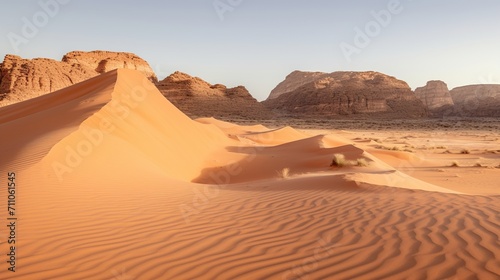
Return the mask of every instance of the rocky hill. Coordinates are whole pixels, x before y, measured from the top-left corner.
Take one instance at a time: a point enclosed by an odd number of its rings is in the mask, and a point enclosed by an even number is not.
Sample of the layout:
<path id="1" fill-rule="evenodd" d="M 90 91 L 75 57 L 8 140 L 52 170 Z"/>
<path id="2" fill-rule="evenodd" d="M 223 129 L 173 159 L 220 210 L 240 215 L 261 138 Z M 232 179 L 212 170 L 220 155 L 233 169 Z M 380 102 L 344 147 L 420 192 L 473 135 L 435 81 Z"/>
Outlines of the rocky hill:
<path id="1" fill-rule="evenodd" d="M 414 94 L 406 82 L 384 74 L 376 72 L 335 72 L 328 74 L 311 73 L 294 71 L 281 83 L 280 90 L 274 92 L 280 93 L 277 97 L 269 99 L 263 102 L 268 108 L 297 116 L 328 117 L 340 115 L 375 113 L 400 117 L 419 117 L 426 116 L 427 111 L 424 105 Z M 287 88 L 292 90 L 288 92 L 282 92 Z M 300 81 L 293 81 L 298 77 Z"/>
<path id="2" fill-rule="evenodd" d="M 426 86 L 415 89 L 415 93 L 416 97 L 422 101 L 427 108 L 431 111 L 441 109 L 448 106 L 453 106 L 454 104 L 447 86 L 447 84 L 441 81 L 428 81 Z"/>
<path id="3" fill-rule="evenodd" d="M 500 85 L 471 85 L 454 88 L 450 92 L 451 96 L 455 105 L 453 112 L 454 115 L 464 116 L 485 117 L 500 117 Z"/>
<path id="4" fill-rule="evenodd" d="M 131 53 L 126 53 L 102 51 L 82 52 L 79 51 L 66 54 L 60 62 L 52 59 L 39 58 L 33 59 L 24 59 L 18 56 L 12 55 L 6 55 L 3 62 L 0 65 L 0 106 L 16 103 L 58 90 L 93 77 L 105 72 L 120 68 L 136 69 L 142 72 L 154 82 L 157 81 L 156 75 L 146 61 Z"/>
<path id="5" fill-rule="evenodd" d="M 288 75 L 285 80 L 278 84 L 271 92 L 268 99 L 274 99 L 285 93 L 293 91 L 298 88 L 306 84 L 314 81 L 328 74 L 321 72 L 312 72 L 294 71 Z"/>
<path id="6" fill-rule="evenodd" d="M 248 119 L 265 119 L 272 118 L 273 113 L 251 96 L 246 87 L 240 86 L 233 88 L 228 88 L 221 84 L 211 84 L 197 77 L 193 77 L 187 74 L 180 72 L 176 72 L 156 84 L 164 96 L 183 112 L 193 118 L 202 117 L 232 118 L 235 119 L 241 118 Z"/>

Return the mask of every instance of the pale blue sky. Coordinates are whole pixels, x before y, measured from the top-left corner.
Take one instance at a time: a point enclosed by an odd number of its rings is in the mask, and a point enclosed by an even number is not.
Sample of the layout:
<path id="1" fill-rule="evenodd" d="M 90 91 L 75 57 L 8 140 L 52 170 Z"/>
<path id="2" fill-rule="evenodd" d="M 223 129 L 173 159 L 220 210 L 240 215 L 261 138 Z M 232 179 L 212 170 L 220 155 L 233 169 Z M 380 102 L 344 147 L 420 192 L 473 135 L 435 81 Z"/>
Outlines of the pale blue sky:
<path id="1" fill-rule="evenodd" d="M 177 70 L 202 78 L 212 83 L 222 83 L 229 86 L 244 85 L 259 101 L 267 98 L 269 92 L 293 70 L 324 71 L 329 72 L 344 70 L 370 70 L 379 71 L 407 81 L 412 88 L 424 85 L 428 80 L 437 79 L 445 81 L 451 87 L 480 83 L 500 83 L 500 1 L 496 0 L 399 0 L 359 0 L 343 1 L 311 0 L 307 1 L 261 0 L 197 0 L 171 1 L 149 0 L 141 1 L 47 0 L 4 0 L 0 12 L 0 55 L 15 54 L 28 58 L 41 57 L 60 59 L 64 53 L 74 50 L 105 50 L 133 52 L 147 60 L 161 79 Z M 355 45 L 356 27 L 363 31 L 368 27 L 369 43 Z M 59 1 L 57 12 L 44 18 L 42 3 L 55 3 Z M 26 20 L 39 25 L 37 32 L 26 37 L 22 34 Z M 372 13 L 387 10 L 392 19 L 377 23 Z M 342 42 L 358 49 L 348 59 L 340 47 Z M 230 6 L 230 10 L 217 13 L 213 3 Z M 390 4 L 395 5 L 393 9 L 387 9 Z"/>

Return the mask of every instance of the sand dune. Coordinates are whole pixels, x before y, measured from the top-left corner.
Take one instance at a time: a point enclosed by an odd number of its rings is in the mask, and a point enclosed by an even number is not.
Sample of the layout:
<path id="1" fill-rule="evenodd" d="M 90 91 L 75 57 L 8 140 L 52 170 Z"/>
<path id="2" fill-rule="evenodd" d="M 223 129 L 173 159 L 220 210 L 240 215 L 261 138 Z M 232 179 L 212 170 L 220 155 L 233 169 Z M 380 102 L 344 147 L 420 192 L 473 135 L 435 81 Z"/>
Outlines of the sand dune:
<path id="1" fill-rule="evenodd" d="M 498 279 L 500 275 L 500 190 L 494 195 L 464 195 L 455 190 L 414 178 L 401 163 L 428 168 L 437 162 L 399 151 L 374 150 L 372 141 L 350 141 L 345 133 L 312 135 L 289 127 L 270 129 L 261 125 L 241 126 L 213 119 L 190 120 L 164 98 L 142 74 L 131 70 L 117 70 L 51 94 L 0 109 L 0 128 L 1 176 L 15 170 L 18 180 L 18 269 L 14 274 L 1 265 L 0 279 Z M 344 166 L 330 166 L 334 154 L 343 154 L 349 163 Z M 0 239 L 2 251 L 7 251 L 6 237 Z M 354 163 L 361 158 L 367 165 L 358 166 Z M 1 199 L 0 208 L 6 209 L 6 199 Z M 1 211 L 1 219 L 5 219 L 6 211 Z"/>

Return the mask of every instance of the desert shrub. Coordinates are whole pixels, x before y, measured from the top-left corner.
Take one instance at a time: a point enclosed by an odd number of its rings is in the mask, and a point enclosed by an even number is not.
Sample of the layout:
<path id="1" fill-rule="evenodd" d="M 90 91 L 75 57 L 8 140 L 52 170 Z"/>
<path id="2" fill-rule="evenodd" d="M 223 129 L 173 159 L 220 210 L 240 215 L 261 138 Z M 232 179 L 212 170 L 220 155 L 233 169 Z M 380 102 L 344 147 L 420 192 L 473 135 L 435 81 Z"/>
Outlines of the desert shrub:
<path id="1" fill-rule="evenodd" d="M 343 167 L 347 165 L 347 162 L 344 155 L 342 154 L 334 154 L 333 157 L 332 162 L 330 166 L 332 166 Z"/>
<path id="2" fill-rule="evenodd" d="M 357 158 L 357 166 L 364 167 L 368 166 L 369 164 L 367 160 L 363 158 L 359 158 L 358 160 Z"/>
<path id="3" fill-rule="evenodd" d="M 466 149 L 462 149 L 464 150 L 461 150 L 461 154 L 470 154 L 470 151 Z"/>
<path id="4" fill-rule="evenodd" d="M 451 165 L 451 167 L 459 167 L 459 163 L 457 161 L 453 161 Z"/>
<path id="5" fill-rule="evenodd" d="M 290 174 L 290 169 L 288 168 L 283 168 L 279 174 L 281 178 L 285 179 L 289 178 Z"/>

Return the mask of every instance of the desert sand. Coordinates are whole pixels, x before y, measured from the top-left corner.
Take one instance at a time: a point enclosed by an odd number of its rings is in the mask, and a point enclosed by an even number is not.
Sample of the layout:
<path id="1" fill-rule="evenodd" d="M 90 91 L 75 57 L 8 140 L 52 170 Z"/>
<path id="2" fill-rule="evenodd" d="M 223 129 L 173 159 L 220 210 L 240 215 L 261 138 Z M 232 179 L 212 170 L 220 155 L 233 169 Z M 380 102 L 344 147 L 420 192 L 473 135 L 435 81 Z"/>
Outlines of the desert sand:
<path id="1" fill-rule="evenodd" d="M 0 108 L 0 175 L 2 185 L 7 185 L 7 173 L 15 171 L 17 196 L 16 272 L 8 271 L 6 261 L 0 267 L 0 279 L 500 279 L 500 168 L 500 136 L 498 132 L 441 134 L 430 131 L 299 130 L 289 126 L 238 125 L 211 118 L 191 120 L 169 102 L 144 75 L 134 70 L 118 69 L 48 95 Z M 7 220 L 7 201 L 4 191 L 0 203 L 0 219 Z M 0 239 L 2 252 L 8 252 L 7 236 L 2 229 Z M 346 158 L 331 166 L 333 157 L 340 154 Z"/>

